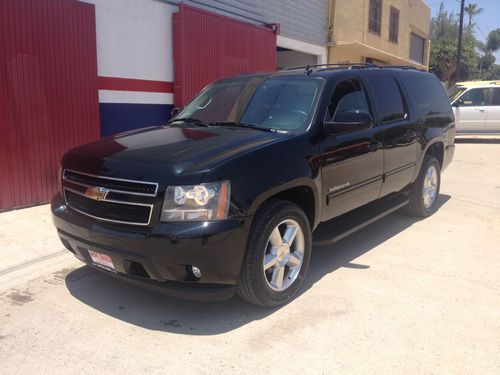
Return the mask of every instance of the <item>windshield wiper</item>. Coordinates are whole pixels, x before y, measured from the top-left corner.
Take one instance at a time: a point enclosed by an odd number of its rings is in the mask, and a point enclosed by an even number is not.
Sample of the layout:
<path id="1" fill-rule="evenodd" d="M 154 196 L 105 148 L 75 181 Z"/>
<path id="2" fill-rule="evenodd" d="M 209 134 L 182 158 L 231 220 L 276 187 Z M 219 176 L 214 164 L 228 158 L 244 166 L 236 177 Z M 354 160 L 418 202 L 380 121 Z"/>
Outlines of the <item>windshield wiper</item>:
<path id="1" fill-rule="evenodd" d="M 176 122 L 188 123 L 192 123 L 197 125 L 206 127 L 210 127 L 210 124 L 208 124 L 198 119 L 194 118 L 176 118 L 171 120 L 166 124 L 172 124 Z"/>
<path id="2" fill-rule="evenodd" d="M 274 129 L 261 127 L 251 124 L 239 122 L 217 122 L 212 124 L 212 125 L 217 126 L 233 126 L 237 127 L 254 129 L 269 132 L 275 132 L 275 130 Z"/>

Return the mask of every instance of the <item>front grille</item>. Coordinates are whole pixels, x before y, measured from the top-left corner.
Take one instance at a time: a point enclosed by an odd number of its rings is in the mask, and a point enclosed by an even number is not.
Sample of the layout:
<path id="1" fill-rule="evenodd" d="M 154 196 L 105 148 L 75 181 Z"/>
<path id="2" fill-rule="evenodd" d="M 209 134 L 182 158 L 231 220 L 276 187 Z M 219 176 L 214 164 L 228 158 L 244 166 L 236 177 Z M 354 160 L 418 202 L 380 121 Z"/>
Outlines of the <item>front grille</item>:
<path id="1" fill-rule="evenodd" d="M 65 195 L 66 203 L 73 209 L 88 216 L 105 221 L 138 225 L 148 225 L 150 221 L 152 206 L 153 205 L 112 202 L 103 200 L 97 201 L 84 196 L 72 191 L 65 189 Z"/>
<path id="2" fill-rule="evenodd" d="M 63 180 L 79 185 L 87 187 L 102 187 L 115 192 L 119 192 L 137 195 L 156 196 L 158 187 L 157 183 L 135 181 L 98 176 L 88 174 L 65 169 L 63 176 Z"/>

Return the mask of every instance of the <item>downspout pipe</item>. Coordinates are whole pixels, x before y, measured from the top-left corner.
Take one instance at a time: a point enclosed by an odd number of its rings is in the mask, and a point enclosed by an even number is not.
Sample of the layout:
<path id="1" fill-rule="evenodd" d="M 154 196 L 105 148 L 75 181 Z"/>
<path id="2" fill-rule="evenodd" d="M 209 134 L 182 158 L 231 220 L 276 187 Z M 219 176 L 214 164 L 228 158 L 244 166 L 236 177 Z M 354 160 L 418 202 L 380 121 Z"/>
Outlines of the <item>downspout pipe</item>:
<path id="1" fill-rule="evenodd" d="M 328 19 L 327 42 L 327 63 L 331 63 L 333 61 L 332 60 L 331 56 L 334 43 L 333 35 L 334 37 L 334 20 L 336 0 L 329 0 L 328 5 Z"/>

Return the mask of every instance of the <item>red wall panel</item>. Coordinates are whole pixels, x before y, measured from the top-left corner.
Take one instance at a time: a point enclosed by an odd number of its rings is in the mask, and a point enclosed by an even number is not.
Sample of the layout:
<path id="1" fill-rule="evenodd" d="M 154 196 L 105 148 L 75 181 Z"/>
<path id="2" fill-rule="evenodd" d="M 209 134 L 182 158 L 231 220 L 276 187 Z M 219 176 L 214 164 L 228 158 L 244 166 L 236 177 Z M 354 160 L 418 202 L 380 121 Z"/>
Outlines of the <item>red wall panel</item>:
<path id="1" fill-rule="evenodd" d="M 68 148 L 99 138 L 99 128 L 95 18 L 94 5 L 71 0 L 0 0 L 0 210 L 48 202 L 57 190 L 57 173 L 61 156 Z"/>
<path id="2" fill-rule="evenodd" d="M 276 69 L 276 34 L 273 30 L 240 21 L 186 5 L 180 4 L 178 13 L 173 14 L 173 37 L 175 78 L 174 87 L 174 105 L 179 106 L 184 105 L 191 100 L 196 93 L 205 86 L 215 80 L 229 76 L 248 72 L 263 71 L 272 71 Z"/>

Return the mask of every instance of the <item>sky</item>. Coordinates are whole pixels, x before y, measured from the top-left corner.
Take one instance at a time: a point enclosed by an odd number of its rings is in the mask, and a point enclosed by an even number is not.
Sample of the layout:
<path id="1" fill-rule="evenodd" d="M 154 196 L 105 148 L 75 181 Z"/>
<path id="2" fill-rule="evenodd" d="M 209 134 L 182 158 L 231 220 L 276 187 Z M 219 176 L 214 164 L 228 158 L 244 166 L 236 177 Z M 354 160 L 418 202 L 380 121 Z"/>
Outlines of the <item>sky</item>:
<path id="1" fill-rule="evenodd" d="M 465 0 L 465 4 L 474 3 L 484 10 L 482 13 L 475 17 L 476 24 L 475 31 L 477 39 L 484 41 L 489 32 L 500 27 L 500 0 Z M 460 0 L 443 0 L 444 4 L 446 10 L 451 11 L 458 15 L 460 12 Z M 438 13 L 441 0 L 427 0 L 428 5 L 432 7 L 432 16 L 434 16 Z M 496 54 L 496 63 L 500 63 L 500 50 Z M 468 25 L 468 17 L 465 12 L 464 19 L 464 24 Z"/>

